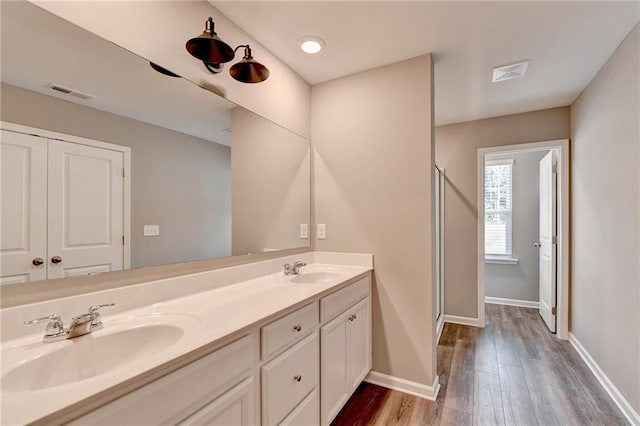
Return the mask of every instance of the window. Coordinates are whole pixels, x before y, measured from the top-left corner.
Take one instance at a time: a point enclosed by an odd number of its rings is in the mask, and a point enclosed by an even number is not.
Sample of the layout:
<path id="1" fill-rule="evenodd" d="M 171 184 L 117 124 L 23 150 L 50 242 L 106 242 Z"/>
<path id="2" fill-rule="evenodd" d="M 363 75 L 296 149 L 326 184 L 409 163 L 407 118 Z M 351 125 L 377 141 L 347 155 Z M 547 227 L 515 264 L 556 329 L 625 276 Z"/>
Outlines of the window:
<path id="1" fill-rule="evenodd" d="M 512 254 L 512 180 L 513 159 L 485 161 L 485 257 L 510 258 Z"/>

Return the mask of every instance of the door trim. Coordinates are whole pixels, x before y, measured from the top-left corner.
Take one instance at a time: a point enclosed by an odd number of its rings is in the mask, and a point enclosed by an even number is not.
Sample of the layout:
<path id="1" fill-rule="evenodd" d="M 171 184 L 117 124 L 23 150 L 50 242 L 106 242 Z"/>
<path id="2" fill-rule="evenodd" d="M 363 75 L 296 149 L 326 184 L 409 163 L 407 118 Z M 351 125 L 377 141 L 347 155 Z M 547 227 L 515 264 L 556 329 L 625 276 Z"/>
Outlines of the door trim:
<path id="1" fill-rule="evenodd" d="M 569 224 L 570 202 L 569 170 L 570 158 L 570 139 L 555 140 L 512 145 L 498 146 L 478 149 L 477 164 L 477 207 L 478 211 L 477 222 L 477 291 L 478 325 L 483 328 L 485 324 L 485 285 L 484 274 L 485 270 L 484 253 L 484 219 L 485 214 L 484 205 L 484 159 L 487 154 L 510 151 L 525 152 L 531 152 L 552 149 L 557 149 L 558 154 L 557 163 L 558 172 L 557 179 L 557 232 L 558 236 L 557 257 L 557 337 L 563 340 L 569 340 L 569 255 L 570 233 Z"/>
<path id="2" fill-rule="evenodd" d="M 122 153 L 124 162 L 123 201 L 123 228 L 124 238 L 123 269 L 127 270 L 131 268 L 131 148 L 124 146 L 66 134 L 38 128 L 4 121 L 0 121 L 0 128 L 7 131 L 31 135 L 49 139 L 54 139 L 99 148 L 106 149 Z"/>

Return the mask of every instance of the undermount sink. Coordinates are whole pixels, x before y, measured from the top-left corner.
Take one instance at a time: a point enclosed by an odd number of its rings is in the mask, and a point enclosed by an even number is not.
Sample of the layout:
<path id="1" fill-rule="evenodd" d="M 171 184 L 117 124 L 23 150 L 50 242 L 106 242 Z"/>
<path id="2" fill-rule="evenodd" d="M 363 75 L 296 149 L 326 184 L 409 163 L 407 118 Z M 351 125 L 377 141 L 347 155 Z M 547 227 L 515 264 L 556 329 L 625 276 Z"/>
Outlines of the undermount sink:
<path id="1" fill-rule="evenodd" d="M 150 324 L 132 327 L 109 333 L 95 332 L 78 338 L 56 343 L 59 347 L 51 351 L 37 354 L 26 359 L 2 376 L 1 388 L 3 392 L 22 392 L 46 389 L 81 381 L 107 373 L 129 362 L 152 356 L 178 342 L 184 336 L 184 330 L 179 326 L 168 324 Z"/>
<path id="2" fill-rule="evenodd" d="M 306 284 L 304 283 L 313 284 L 318 284 L 331 282 L 340 279 L 341 276 L 342 275 L 336 272 L 324 271 L 313 271 L 309 272 L 303 272 L 291 278 L 291 282 L 293 283 Z"/>

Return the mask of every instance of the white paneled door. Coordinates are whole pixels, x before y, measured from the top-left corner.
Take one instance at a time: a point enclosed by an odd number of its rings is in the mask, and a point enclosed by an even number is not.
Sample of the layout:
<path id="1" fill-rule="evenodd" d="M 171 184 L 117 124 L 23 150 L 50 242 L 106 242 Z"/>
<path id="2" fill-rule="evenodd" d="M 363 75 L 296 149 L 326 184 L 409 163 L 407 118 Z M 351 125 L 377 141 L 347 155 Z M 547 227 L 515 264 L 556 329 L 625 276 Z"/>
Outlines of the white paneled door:
<path id="1" fill-rule="evenodd" d="M 539 171 L 539 191 L 540 201 L 539 206 L 540 210 L 539 221 L 539 246 L 540 250 L 539 257 L 539 312 L 551 332 L 556 332 L 556 243 L 556 175 L 554 171 L 553 153 L 551 151 L 540 160 Z"/>
<path id="2" fill-rule="evenodd" d="M 118 270 L 122 270 L 125 263 L 124 239 L 124 152 L 15 132 L 1 130 L 1 175 L 2 181 L 0 269 L 1 284 L 8 284 Z"/>
<path id="3" fill-rule="evenodd" d="M 47 275 L 46 243 L 47 225 L 47 186 L 46 182 L 47 168 L 47 140 L 40 137 L 0 130 L 1 203 L 0 214 L 0 284 L 12 284 L 45 279 Z"/>
<path id="4" fill-rule="evenodd" d="M 48 203 L 49 207 L 48 222 L 49 236 L 48 241 L 49 271 L 48 278 L 57 278 L 123 269 L 124 244 L 123 205 L 124 160 L 121 152 L 50 139 L 49 144 Z"/>

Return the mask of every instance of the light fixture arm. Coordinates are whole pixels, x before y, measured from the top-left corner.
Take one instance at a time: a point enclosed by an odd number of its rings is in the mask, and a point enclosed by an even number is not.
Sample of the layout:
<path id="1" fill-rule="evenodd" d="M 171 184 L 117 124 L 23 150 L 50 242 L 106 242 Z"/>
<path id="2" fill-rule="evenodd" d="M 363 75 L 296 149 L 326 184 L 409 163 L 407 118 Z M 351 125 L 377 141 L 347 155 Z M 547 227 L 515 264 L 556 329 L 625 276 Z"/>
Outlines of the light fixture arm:
<path id="1" fill-rule="evenodd" d="M 247 44 L 245 45 L 239 45 L 234 49 L 234 53 L 237 52 L 238 49 L 242 48 L 246 49 L 244 51 L 244 57 L 252 57 L 252 52 L 250 47 L 251 46 Z"/>

